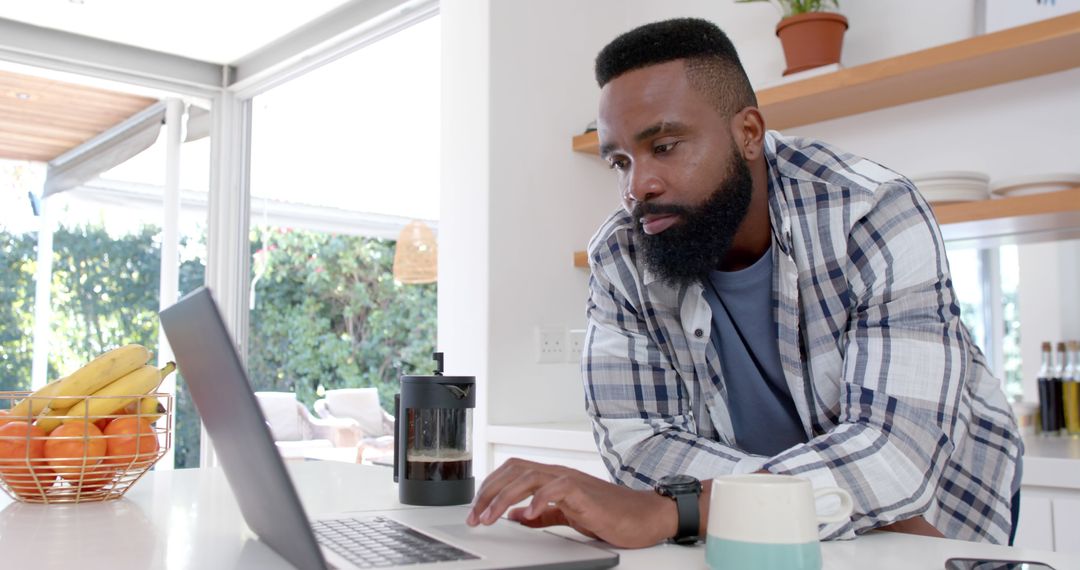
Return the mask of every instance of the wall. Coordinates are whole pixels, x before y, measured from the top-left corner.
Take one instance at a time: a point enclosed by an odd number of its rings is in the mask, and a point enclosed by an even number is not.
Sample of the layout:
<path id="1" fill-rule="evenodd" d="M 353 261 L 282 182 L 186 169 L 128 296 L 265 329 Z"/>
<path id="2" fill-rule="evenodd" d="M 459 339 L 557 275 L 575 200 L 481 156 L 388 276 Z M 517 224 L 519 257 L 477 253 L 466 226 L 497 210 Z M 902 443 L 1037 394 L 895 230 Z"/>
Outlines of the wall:
<path id="1" fill-rule="evenodd" d="M 730 1 L 572 0 L 444 0 L 444 38 L 448 49 L 456 37 L 486 44 L 489 66 L 482 82 L 455 75 L 452 63 L 444 67 L 444 196 L 439 240 L 445 260 L 452 250 L 468 253 L 469 271 L 440 267 L 440 345 L 449 346 L 449 337 L 467 337 L 453 343 L 473 356 L 463 361 L 481 375 L 489 400 L 489 421 L 494 424 L 585 420 L 580 375 L 576 364 L 536 364 L 535 327 L 543 325 L 583 327 L 588 271 L 571 267 L 571 252 L 582 249 L 600 222 L 617 204 L 613 176 L 597 158 L 570 151 L 570 138 L 595 117 L 599 93 L 592 76 L 593 59 L 600 48 L 618 34 L 644 22 L 690 14 L 712 19 L 726 29 L 738 48 L 755 87 L 777 81 L 783 68 L 782 53 L 772 31 L 779 14 L 768 4 L 736 4 Z M 1077 169 L 1066 150 L 1079 148 L 1080 119 L 1064 92 L 1076 93 L 1080 72 L 1075 71 L 791 130 L 824 138 L 901 170 L 981 169 L 997 176 L 1030 171 Z M 844 64 L 853 65 L 969 37 L 974 31 L 974 1 L 845 0 L 842 4 L 852 26 L 845 45 Z M 449 15 L 475 3 L 489 8 L 489 28 Z M 465 94 L 490 101 L 490 114 L 481 118 L 475 101 L 460 109 L 451 105 L 469 99 Z M 479 338 L 469 320 L 486 319 L 486 336 Z M 473 71 L 480 61 L 457 62 Z M 453 275 L 469 284 L 450 282 Z"/>
<path id="2" fill-rule="evenodd" d="M 476 465 L 485 465 L 486 446 L 480 444 L 486 422 L 489 339 L 489 225 L 487 221 L 489 209 L 489 80 L 488 3 L 470 0 L 444 0 L 440 5 L 442 26 L 442 71 L 441 188 L 443 193 L 440 204 L 438 311 L 438 348 L 444 352 L 446 373 L 452 375 L 475 375 L 479 388 L 474 423 L 479 432 L 474 440 Z"/>

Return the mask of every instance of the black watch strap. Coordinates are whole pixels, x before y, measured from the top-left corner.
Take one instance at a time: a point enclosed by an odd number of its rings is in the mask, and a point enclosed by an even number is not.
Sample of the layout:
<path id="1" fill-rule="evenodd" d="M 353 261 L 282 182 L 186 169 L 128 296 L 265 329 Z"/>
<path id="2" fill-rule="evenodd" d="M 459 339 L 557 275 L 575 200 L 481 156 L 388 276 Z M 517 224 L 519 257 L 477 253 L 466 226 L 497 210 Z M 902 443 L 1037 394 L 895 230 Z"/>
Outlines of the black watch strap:
<path id="1" fill-rule="evenodd" d="M 678 530 L 672 542 L 683 545 L 696 543 L 700 537 L 700 523 L 699 498 L 698 494 L 680 493 L 673 496 L 675 501 L 678 515 Z"/>
<path id="2" fill-rule="evenodd" d="M 701 481 L 691 476 L 678 474 L 661 477 L 657 482 L 654 490 L 662 496 L 672 499 L 676 504 L 678 524 L 675 536 L 670 539 L 674 544 L 689 545 L 697 543 L 700 538 L 700 520 L 699 499 L 702 489 Z"/>

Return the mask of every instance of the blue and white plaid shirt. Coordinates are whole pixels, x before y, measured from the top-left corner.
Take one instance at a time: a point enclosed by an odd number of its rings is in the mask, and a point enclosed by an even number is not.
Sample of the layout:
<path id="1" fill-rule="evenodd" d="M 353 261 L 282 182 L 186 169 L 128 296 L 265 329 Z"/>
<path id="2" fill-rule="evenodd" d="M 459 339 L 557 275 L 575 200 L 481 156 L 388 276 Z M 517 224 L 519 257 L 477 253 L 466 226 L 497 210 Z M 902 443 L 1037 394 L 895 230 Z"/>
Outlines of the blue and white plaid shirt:
<path id="1" fill-rule="evenodd" d="M 1011 529 L 1011 497 L 1018 488 L 1022 445 L 1007 399 L 960 319 L 941 234 L 930 208 L 909 180 L 875 163 L 810 139 L 783 137 L 773 131 L 766 134 L 770 216 L 773 234 L 773 306 L 782 367 L 809 441 L 767 458 L 741 452 L 732 428 L 721 364 L 711 339 L 711 311 L 699 283 L 673 289 L 642 267 L 633 220 L 623 209 L 613 213 L 590 242 L 589 324 L 582 366 L 588 410 L 601 456 L 617 483 L 649 489 L 660 476 L 683 473 L 705 480 L 719 475 L 764 470 L 808 478 L 815 487 L 840 486 L 851 493 L 855 507 L 849 522 L 821 526 L 822 539 L 852 538 L 858 533 L 921 514 L 948 537 L 1006 543 Z"/>

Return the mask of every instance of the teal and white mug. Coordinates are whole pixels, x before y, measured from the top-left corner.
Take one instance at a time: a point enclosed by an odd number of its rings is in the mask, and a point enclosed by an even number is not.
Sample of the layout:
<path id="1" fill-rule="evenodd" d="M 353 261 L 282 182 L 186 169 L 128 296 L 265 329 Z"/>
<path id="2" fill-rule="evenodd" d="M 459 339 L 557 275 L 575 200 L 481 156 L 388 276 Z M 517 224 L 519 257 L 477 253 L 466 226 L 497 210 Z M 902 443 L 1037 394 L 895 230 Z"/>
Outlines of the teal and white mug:
<path id="1" fill-rule="evenodd" d="M 748 474 L 720 477 L 713 480 L 706 543 L 706 562 L 711 570 L 761 570 L 774 569 L 797 570 L 820 570 L 822 566 L 820 545 L 818 537 L 818 524 L 846 521 L 850 518 L 853 506 L 851 497 L 845 490 L 833 487 L 814 490 L 808 480 L 792 476 L 769 474 Z M 841 506 L 834 512 L 822 515 L 816 513 L 816 499 L 830 495 L 838 497 Z"/>

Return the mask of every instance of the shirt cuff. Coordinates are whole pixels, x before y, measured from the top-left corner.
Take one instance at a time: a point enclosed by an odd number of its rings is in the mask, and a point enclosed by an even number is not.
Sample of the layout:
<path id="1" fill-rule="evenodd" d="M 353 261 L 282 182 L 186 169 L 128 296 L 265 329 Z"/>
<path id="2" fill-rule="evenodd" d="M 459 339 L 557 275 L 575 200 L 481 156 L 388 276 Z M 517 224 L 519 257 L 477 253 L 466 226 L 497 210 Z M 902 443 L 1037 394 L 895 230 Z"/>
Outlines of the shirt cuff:
<path id="1" fill-rule="evenodd" d="M 737 475 L 752 473 L 759 471 L 769 459 L 768 457 L 753 456 L 749 456 L 736 462 L 732 472 L 732 474 Z"/>

